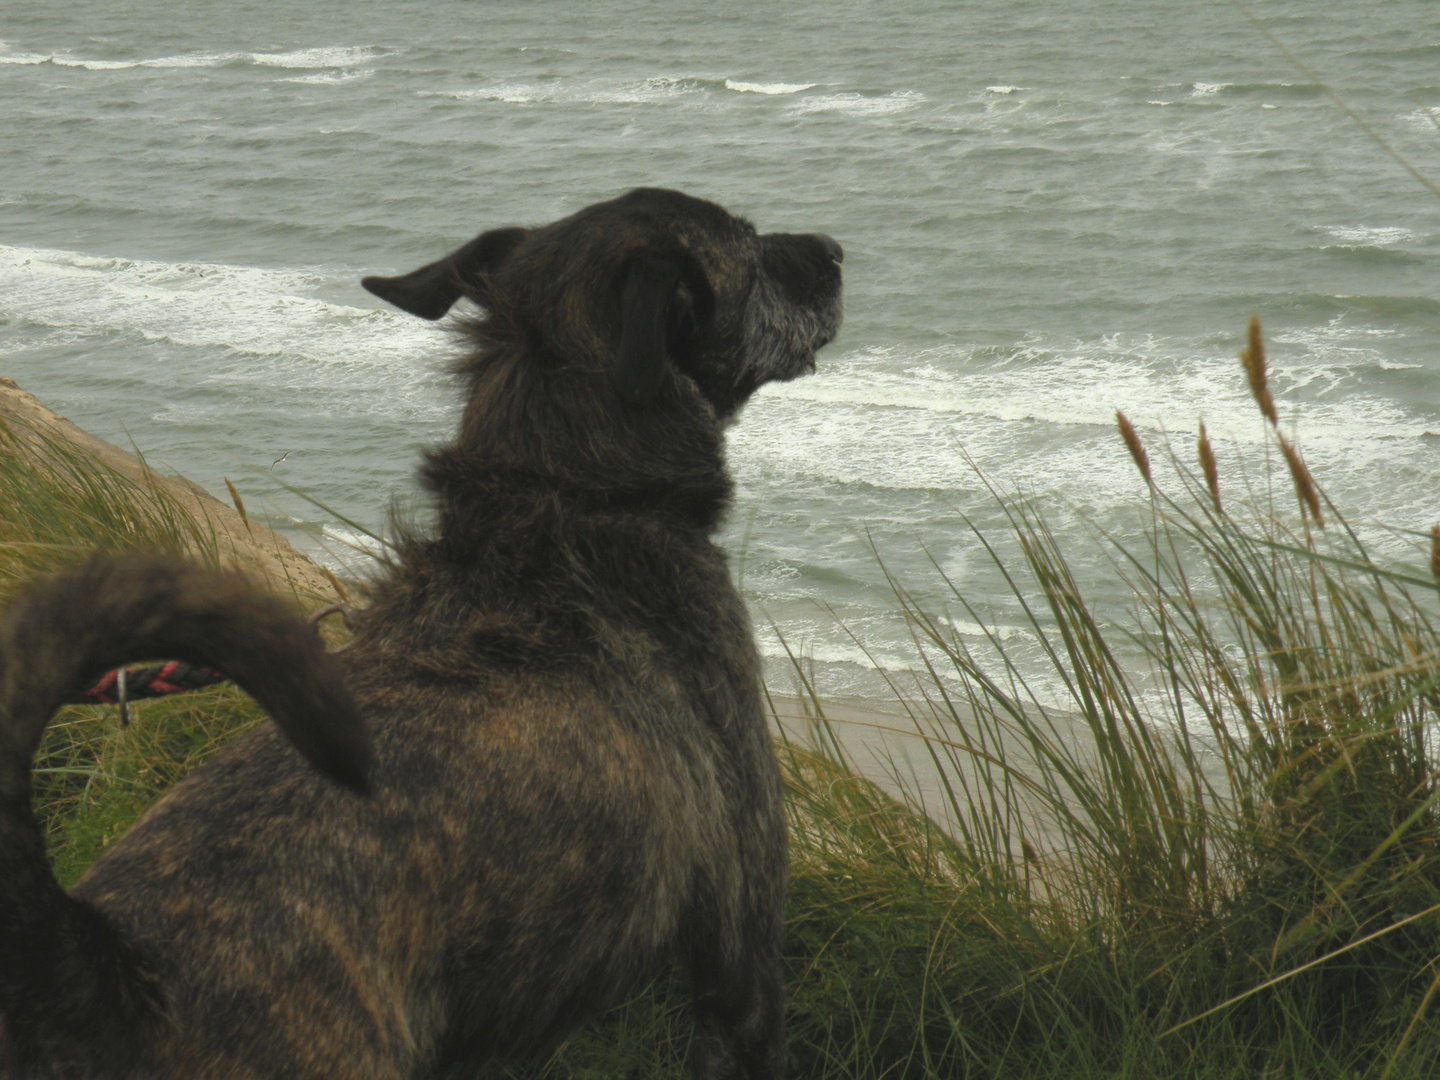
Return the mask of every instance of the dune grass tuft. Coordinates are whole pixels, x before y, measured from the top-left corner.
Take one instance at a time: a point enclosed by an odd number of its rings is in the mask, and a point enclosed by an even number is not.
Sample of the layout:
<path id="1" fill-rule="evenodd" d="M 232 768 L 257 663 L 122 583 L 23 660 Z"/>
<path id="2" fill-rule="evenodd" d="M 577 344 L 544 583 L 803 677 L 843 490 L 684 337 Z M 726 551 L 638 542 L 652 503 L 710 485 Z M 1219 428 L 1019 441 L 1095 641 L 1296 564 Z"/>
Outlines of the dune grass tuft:
<path id="1" fill-rule="evenodd" d="M 139 483 L 114 470 L 69 441 L 46 430 L 0 417 L 0 548 L 0 602 L 7 598 L 19 582 L 69 563 L 98 548 L 117 550 L 146 547 L 186 552 L 213 565 L 218 561 L 216 535 L 208 522 L 198 521 L 157 483 Z"/>

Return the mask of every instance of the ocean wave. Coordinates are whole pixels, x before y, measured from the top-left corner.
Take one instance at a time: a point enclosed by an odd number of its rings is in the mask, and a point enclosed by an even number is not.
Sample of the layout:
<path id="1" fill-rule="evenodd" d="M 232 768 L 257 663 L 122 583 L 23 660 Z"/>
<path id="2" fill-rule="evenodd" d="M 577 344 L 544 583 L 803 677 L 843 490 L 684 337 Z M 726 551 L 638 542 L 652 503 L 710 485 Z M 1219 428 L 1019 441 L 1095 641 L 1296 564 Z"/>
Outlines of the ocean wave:
<path id="1" fill-rule="evenodd" d="M 1340 226 L 1320 226 L 1322 231 L 1345 245 L 1386 247 L 1394 245 L 1413 242 L 1419 238 L 1414 231 L 1402 227 Z"/>
<path id="2" fill-rule="evenodd" d="M 833 112 L 856 117 L 886 116 L 910 110 L 928 99 L 920 92 L 904 90 L 880 95 L 868 95 L 852 92 L 846 92 L 808 96 L 793 103 L 789 109 L 798 114 L 811 114 Z"/>
<path id="3" fill-rule="evenodd" d="M 337 543 L 349 552 L 379 556 L 387 552 L 387 545 L 373 536 L 326 522 L 320 528 L 321 538 Z"/>
<path id="4" fill-rule="evenodd" d="M 1151 90 L 1166 92 L 1177 89 L 1189 89 L 1188 98 L 1202 100 L 1220 97 L 1231 99 L 1239 97 L 1259 98 L 1273 102 L 1278 99 L 1294 101 L 1303 101 L 1312 99 L 1323 93 L 1312 84 L 1272 80 L 1251 82 L 1211 82 L 1199 81 L 1188 84 L 1165 84 L 1152 86 Z M 1269 108 L 1278 107 L 1270 103 Z"/>
<path id="5" fill-rule="evenodd" d="M 553 89 L 535 84 L 509 83 L 480 88 L 442 91 L 416 91 L 416 96 L 424 98 L 447 98 L 461 101 L 480 100 L 492 100 L 520 104 L 527 104 L 539 101 L 549 101 L 560 100 Z"/>
<path id="6" fill-rule="evenodd" d="M 736 81 L 726 78 L 723 83 L 725 89 L 743 93 L 753 93 L 772 96 L 789 95 L 813 88 L 818 84 L 812 83 L 803 84 L 778 82 L 772 83 L 760 83 Z"/>
<path id="7" fill-rule="evenodd" d="M 106 60 L 78 58 L 65 51 L 53 53 L 11 53 L 4 42 L 0 42 L 0 64 L 30 65 L 49 64 L 56 66 L 101 71 L 146 68 L 166 69 L 211 68 L 242 64 L 293 69 L 332 68 L 349 67 L 369 60 L 377 55 L 377 50 L 369 46 L 320 47 L 283 53 L 228 52 L 224 53 L 197 53 L 136 60 Z"/>
<path id="8" fill-rule="evenodd" d="M 0 40 L 0 64 L 27 65 L 36 65 L 48 62 L 51 54 L 40 53 L 14 52 L 9 42 Z"/>
<path id="9" fill-rule="evenodd" d="M 763 657 L 773 660 L 786 661 L 793 656 L 803 662 L 852 665 L 872 671 L 903 671 L 919 666 L 915 656 L 899 652 L 868 651 L 860 646 L 831 638 L 806 640 L 795 652 L 796 628 L 782 626 L 781 630 L 785 635 L 784 642 L 771 631 L 761 630 L 757 636 L 757 644 Z"/>
<path id="10" fill-rule="evenodd" d="M 991 85 L 984 88 L 984 93 L 995 95 L 1009 95 L 1021 91 L 1029 89 L 1028 87 L 1001 84 L 1003 85 Z"/>
<path id="11" fill-rule="evenodd" d="M 353 66 L 371 60 L 376 54 L 376 50 L 369 46 L 342 46 L 338 47 L 319 47 L 280 53 L 254 53 L 246 54 L 251 62 L 257 65 L 290 68 L 325 68 Z"/>
<path id="12" fill-rule="evenodd" d="M 1440 130 L 1440 108 L 1434 107 L 1422 107 L 1400 115 L 1398 119 L 1409 127 L 1417 128 L 1432 135 Z"/>
<path id="13" fill-rule="evenodd" d="M 654 77 L 620 83 L 595 81 L 576 83 L 557 79 L 543 82 L 523 81 L 509 81 L 482 87 L 441 91 L 416 91 L 419 97 L 446 97 L 462 101 L 471 100 L 494 101 L 510 104 L 586 103 L 591 104 L 651 104 L 671 101 L 704 90 L 706 80 L 686 78 Z"/>
<path id="14" fill-rule="evenodd" d="M 690 76 L 659 76 L 633 80 L 574 80 L 557 78 L 540 80 L 511 80 L 462 89 L 415 91 L 419 97 L 442 97 L 465 101 L 492 101 L 520 105 L 553 104 L 659 104 L 686 101 L 699 103 L 707 99 L 718 102 L 715 92 L 790 97 L 816 88 L 817 83 L 758 83 Z M 888 115 L 908 110 L 928 99 L 916 91 L 895 91 L 884 94 L 865 94 L 854 92 L 807 94 L 791 102 L 787 108 L 798 114 L 834 112 L 860 117 Z"/>
<path id="15" fill-rule="evenodd" d="M 360 69 L 344 71 L 322 71 L 303 76 L 288 77 L 278 81 L 287 83 L 319 85 L 332 85 L 346 83 L 367 78 L 374 74 L 374 69 Z"/>
<path id="16" fill-rule="evenodd" d="M 44 328 L 80 332 L 98 338 L 116 334 L 191 347 L 218 348 L 253 355 L 336 364 L 366 364 L 389 368 L 426 362 L 449 351 L 444 332 L 399 313 L 325 301 L 313 294 L 335 280 L 319 272 L 291 269 L 267 269 L 205 263 L 178 263 L 99 257 L 76 252 L 0 245 L 0 315 Z"/>
<path id="17" fill-rule="evenodd" d="M 1064 344 L 1029 338 L 1001 360 L 975 349 L 950 346 L 933 350 L 870 349 L 821 364 L 817 377 L 763 389 L 730 439 L 732 460 L 741 483 L 800 484 L 812 489 L 815 481 L 867 485 L 879 490 L 959 491 L 974 483 L 966 454 L 999 479 L 1048 491 L 1066 488 L 1092 498 L 1122 498 L 1134 489 L 1134 469 L 1115 435 L 1115 409 L 1122 408 L 1152 444 L 1167 432 L 1191 433 L 1202 417 L 1215 440 L 1255 449 L 1267 438 L 1229 345 L 1118 335 Z M 1434 421 L 1385 393 L 1379 380 L 1409 377 L 1382 348 L 1387 331 L 1337 321 L 1273 335 L 1272 379 L 1283 422 L 1302 432 L 1315 461 L 1331 462 L 1342 475 L 1354 474 L 1353 462 L 1373 455 L 1377 431 L 1415 439 Z"/>

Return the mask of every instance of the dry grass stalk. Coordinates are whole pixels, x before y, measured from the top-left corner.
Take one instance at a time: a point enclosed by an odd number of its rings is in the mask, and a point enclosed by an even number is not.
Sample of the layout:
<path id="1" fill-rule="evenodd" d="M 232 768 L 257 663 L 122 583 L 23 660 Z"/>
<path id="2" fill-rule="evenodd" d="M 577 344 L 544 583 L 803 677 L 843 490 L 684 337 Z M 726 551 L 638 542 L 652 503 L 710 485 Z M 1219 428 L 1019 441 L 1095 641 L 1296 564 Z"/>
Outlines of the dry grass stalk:
<path id="1" fill-rule="evenodd" d="M 1440 523 L 1432 527 L 1431 534 L 1430 566 L 1431 574 L 1440 580 Z"/>
<path id="2" fill-rule="evenodd" d="M 1239 355 L 1245 370 L 1250 390 L 1262 413 L 1273 425 L 1278 427 L 1278 418 L 1272 395 L 1268 388 L 1265 355 L 1258 316 L 1252 315 L 1248 325 L 1248 345 Z"/>
<path id="3" fill-rule="evenodd" d="M 1308 469 L 1297 451 L 1281 434 L 1278 438 L 1281 449 L 1291 473 L 1299 499 L 1319 526 L 1324 526 L 1317 490 Z"/>
<path id="4" fill-rule="evenodd" d="M 253 530 L 250 525 L 243 501 L 234 484 L 225 476 L 224 481 L 237 511 L 246 527 L 253 535 Z"/>
<path id="5" fill-rule="evenodd" d="M 1154 486 L 1147 454 L 1133 426 L 1123 412 L 1116 410 L 1116 418 L 1121 436 L 1131 456 L 1148 485 Z"/>
<path id="6" fill-rule="evenodd" d="M 341 601 L 348 604 L 351 600 L 347 590 L 337 577 L 327 567 L 319 566 L 320 571 L 330 584 Z"/>
<path id="7" fill-rule="evenodd" d="M 1221 500 L 1219 488 L 1217 463 L 1203 422 L 1201 422 L 1197 444 L 1198 455 L 1207 487 L 1217 510 L 1221 508 Z"/>

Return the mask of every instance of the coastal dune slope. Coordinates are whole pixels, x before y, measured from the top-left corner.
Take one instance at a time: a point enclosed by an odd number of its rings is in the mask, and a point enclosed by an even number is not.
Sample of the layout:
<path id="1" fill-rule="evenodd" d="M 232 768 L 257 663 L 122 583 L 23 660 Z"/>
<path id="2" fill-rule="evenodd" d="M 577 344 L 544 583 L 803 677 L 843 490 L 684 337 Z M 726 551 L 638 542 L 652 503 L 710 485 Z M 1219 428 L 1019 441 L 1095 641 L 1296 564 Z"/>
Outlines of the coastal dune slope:
<path id="1" fill-rule="evenodd" d="M 55 446 L 72 446 L 122 477 L 140 486 L 159 490 L 215 538 L 215 547 L 222 562 L 246 571 L 276 588 L 295 593 L 306 605 L 333 602 L 337 597 L 335 587 L 319 568 L 278 533 L 238 512 L 183 476 L 162 474 L 141 458 L 87 432 L 49 408 L 9 377 L 0 376 L 0 422 L 6 433 L 20 441 L 41 461 L 53 455 Z"/>

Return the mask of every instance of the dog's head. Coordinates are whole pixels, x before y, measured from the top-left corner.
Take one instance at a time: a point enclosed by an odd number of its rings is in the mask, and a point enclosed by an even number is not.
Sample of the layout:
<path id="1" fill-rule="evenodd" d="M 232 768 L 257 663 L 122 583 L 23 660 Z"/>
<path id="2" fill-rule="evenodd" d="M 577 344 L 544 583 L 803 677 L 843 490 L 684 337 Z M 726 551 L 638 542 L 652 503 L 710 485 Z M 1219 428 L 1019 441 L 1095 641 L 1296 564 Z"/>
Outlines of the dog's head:
<path id="1" fill-rule="evenodd" d="M 530 359 L 553 370 L 604 374 L 601 382 L 629 409 L 645 409 L 689 379 L 722 419 L 730 416 L 764 382 L 790 379 L 815 369 L 815 352 L 833 339 L 841 323 L 841 246 L 824 234 L 765 234 L 714 204 L 666 189 L 639 189 L 540 229 L 504 228 L 485 232 L 452 254 L 401 277 L 365 277 L 363 287 L 394 305 L 427 319 L 438 319 L 466 295 L 527 340 Z"/>

